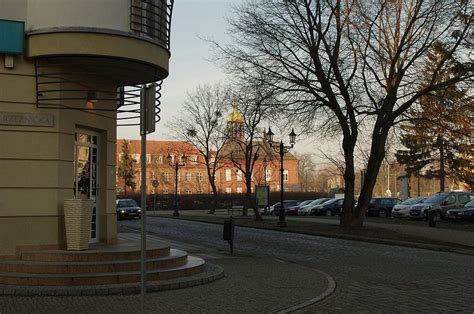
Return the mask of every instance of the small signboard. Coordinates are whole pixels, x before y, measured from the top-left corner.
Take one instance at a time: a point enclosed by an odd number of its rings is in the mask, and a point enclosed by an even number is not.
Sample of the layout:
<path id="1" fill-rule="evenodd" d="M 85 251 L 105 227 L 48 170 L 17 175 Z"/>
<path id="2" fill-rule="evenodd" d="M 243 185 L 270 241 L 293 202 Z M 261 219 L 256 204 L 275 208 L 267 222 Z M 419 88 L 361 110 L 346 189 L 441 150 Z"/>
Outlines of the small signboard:
<path id="1" fill-rule="evenodd" d="M 0 54 L 14 55 L 23 54 L 24 50 L 24 40 L 25 36 L 24 27 L 25 29 L 24 22 L 18 21 L 4 20 L 0 19 Z"/>
<path id="2" fill-rule="evenodd" d="M 256 186 L 256 201 L 257 207 L 268 207 L 269 205 L 269 186 Z"/>

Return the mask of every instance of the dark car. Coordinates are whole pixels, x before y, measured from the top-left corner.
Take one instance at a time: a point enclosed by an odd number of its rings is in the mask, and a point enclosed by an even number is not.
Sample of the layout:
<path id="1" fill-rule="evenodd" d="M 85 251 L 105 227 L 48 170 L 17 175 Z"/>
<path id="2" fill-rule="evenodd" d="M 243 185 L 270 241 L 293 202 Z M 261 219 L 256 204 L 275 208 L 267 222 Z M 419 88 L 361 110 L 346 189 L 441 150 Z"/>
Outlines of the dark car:
<path id="1" fill-rule="evenodd" d="M 141 209 L 136 202 L 132 199 L 120 199 L 116 201 L 117 208 L 116 209 L 117 217 L 119 220 L 127 218 L 134 218 L 141 219 Z"/>
<path id="2" fill-rule="evenodd" d="M 451 209 L 447 211 L 447 217 L 448 219 L 457 220 L 469 220 L 473 222 L 474 222 L 474 200 L 467 203 L 461 208 Z"/>
<path id="3" fill-rule="evenodd" d="M 368 208 L 366 215 L 368 216 L 383 217 L 390 217 L 392 212 L 393 207 L 398 204 L 401 203 L 401 200 L 396 198 L 384 197 L 375 197 L 370 200 Z"/>
<path id="4" fill-rule="evenodd" d="M 293 200 L 285 200 L 284 203 L 284 208 L 286 212 L 287 212 L 290 207 L 297 206 L 299 203 L 299 201 Z M 279 215 L 279 211 L 281 207 L 280 202 L 277 203 L 271 207 L 270 215 Z"/>
<path id="5" fill-rule="evenodd" d="M 331 199 L 319 205 L 317 205 L 313 208 L 312 209 L 310 214 L 313 215 L 320 215 L 331 216 L 338 215 L 341 213 L 343 206 L 344 199 Z"/>

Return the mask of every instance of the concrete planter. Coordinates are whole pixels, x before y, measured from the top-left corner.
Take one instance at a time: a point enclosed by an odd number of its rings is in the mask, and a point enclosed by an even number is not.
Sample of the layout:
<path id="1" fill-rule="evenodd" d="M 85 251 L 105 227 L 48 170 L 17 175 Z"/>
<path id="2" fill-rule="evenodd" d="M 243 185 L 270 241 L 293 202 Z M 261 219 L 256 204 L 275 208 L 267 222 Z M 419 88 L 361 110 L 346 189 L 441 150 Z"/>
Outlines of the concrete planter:
<path id="1" fill-rule="evenodd" d="M 92 218 L 93 202 L 92 200 L 76 199 L 66 199 L 64 202 L 64 209 L 65 223 L 67 247 L 68 250 L 88 250 L 91 232 L 91 222 Z"/>

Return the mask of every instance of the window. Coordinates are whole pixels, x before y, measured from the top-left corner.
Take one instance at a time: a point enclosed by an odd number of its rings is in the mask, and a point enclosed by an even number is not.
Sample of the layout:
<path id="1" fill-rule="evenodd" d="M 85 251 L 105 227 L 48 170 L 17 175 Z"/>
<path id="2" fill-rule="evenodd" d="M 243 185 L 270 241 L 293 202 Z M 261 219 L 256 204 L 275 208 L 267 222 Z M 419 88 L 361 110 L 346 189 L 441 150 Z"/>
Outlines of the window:
<path id="1" fill-rule="evenodd" d="M 169 180 L 169 173 L 167 172 L 163 172 L 163 180 L 164 182 L 168 182 Z"/>
<path id="2" fill-rule="evenodd" d="M 199 189 L 197 191 L 198 194 L 203 194 L 203 190 Z"/>
<path id="3" fill-rule="evenodd" d="M 237 187 L 236 189 L 236 193 L 242 193 L 242 187 Z"/>
<path id="4" fill-rule="evenodd" d="M 164 194 L 168 194 L 169 192 L 168 188 L 166 188 L 162 191 L 164 191 Z"/>
<path id="5" fill-rule="evenodd" d="M 160 164 L 164 163 L 163 162 L 163 155 L 159 155 L 157 159 L 157 163 Z"/>
<path id="6" fill-rule="evenodd" d="M 242 181 L 242 172 L 241 170 L 237 170 L 236 173 L 236 177 L 237 181 Z"/>
<path id="7" fill-rule="evenodd" d="M 131 154 L 132 159 L 137 163 L 139 164 L 140 162 L 140 156 L 141 158 L 140 154 Z"/>
<path id="8" fill-rule="evenodd" d="M 225 172 L 225 180 L 227 181 L 231 181 L 232 177 L 231 176 L 231 169 L 226 169 Z"/>
<path id="9" fill-rule="evenodd" d="M 272 177 L 272 173 L 271 169 L 266 169 L 265 171 L 265 175 L 266 181 L 271 181 Z"/>
<path id="10" fill-rule="evenodd" d="M 190 158 L 190 163 L 193 164 L 197 164 L 197 159 L 198 159 L 196 155 L 192 155 Z"/>
<path id="11" fill-rule="evenodd" d="M 203 181 L 203 174 L 200 172 L 198 172 L 197 175 L 197 180 L 199 181 Z"/>
<path id="12" fill-rule="evenodd" d="M 170 155 L 171 157 L 171 163 L 173 164 L 175 161 L 175 155 Z"/>
<path id="13" fill-rule="evenodd" d="M 232 191 L 231 187 L 228 187 L 225 189 L 226 193 L 232 193 Z"/>
<path id="14" fill-rule="evenodd" d="M 146 154 L 146 162 L 147 164 L 151 164 L 151 159 L 152 161 L 151 154 Z"/>
<path id="15" fill-rule="evenodd" d="M 192 190 L 188 189 L 186 190 L 186 194 L 192 194 Z"/>
<path id="16" fill-rule="evenodd" d="M 180 181 L 181 177 L 181 175 L 179 171 L 175 174 L 177 175 L 177 180 Z"/>
<path id="17" fill-rule="evenodd" d="M 192 177 L 192 174 L 190 172 L 186 172 L 185 176 L 186 180 L 187 181 L 191 181 Z"/>
<path id="18" fill-rule="evenodd" d="M 283 179 L 284 181 L 288 181 L 288 170 L 283 170 Z"/>
<path id="19" fill-rule="evenodd" d="M 446 204 L 448 205 L 455 204 L 456 202 L 456 196 L 452 194 L 451 195 L 450 194 L 446 200 Z"/>
<path id="20" fill-rule="evenodd" d="M 460 194 L 459 196 L 458 194 L 458 199 L 460 204 L 467 204 L 465 203 L 469 202 L 470 198 L 469 200 L 469 195 L 465 194 Z"/>

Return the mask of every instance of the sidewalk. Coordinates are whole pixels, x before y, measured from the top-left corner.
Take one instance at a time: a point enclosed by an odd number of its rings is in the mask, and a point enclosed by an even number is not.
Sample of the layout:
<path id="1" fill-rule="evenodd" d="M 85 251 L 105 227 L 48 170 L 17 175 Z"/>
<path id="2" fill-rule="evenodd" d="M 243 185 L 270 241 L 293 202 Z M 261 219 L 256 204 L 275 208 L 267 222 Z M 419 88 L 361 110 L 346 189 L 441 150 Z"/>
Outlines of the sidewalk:
<path id="1" fill-rule="evenodd" d="M 288 228 L 283 229 L 275 227 L 278 217 L 264 216 L 264 222 L 256 222 L 249 212 L 249 216 L 245 217 L 238 215 L 234 216 L 237 225 L 240 226 L 309 234 L 346 239 L 404 246 L 410 246 L 435 250 L 456 252 L 464 254 L 474 255 L 474 232 L 465 231 L 442 228 L 431 228 L 427 226 L 418 226 L 366 221 L 363 229 L 343 230 L 337 227 L 339 223 L 338 217 L 331 218 L 327 217 L 309 217 L 287 216 Z M 229 210 L 217 209 L 214 215 L 208 214 L 208 210 L 181 211 L 179 219 L 188 219 L 220 224 L 231 216 Z M 168 217 L 173 218 L 172 211 L 157 211 L 156 215 L 163 217 Z M 153 211 L 149 211 L 149 215 L 154 215 Z"/>

